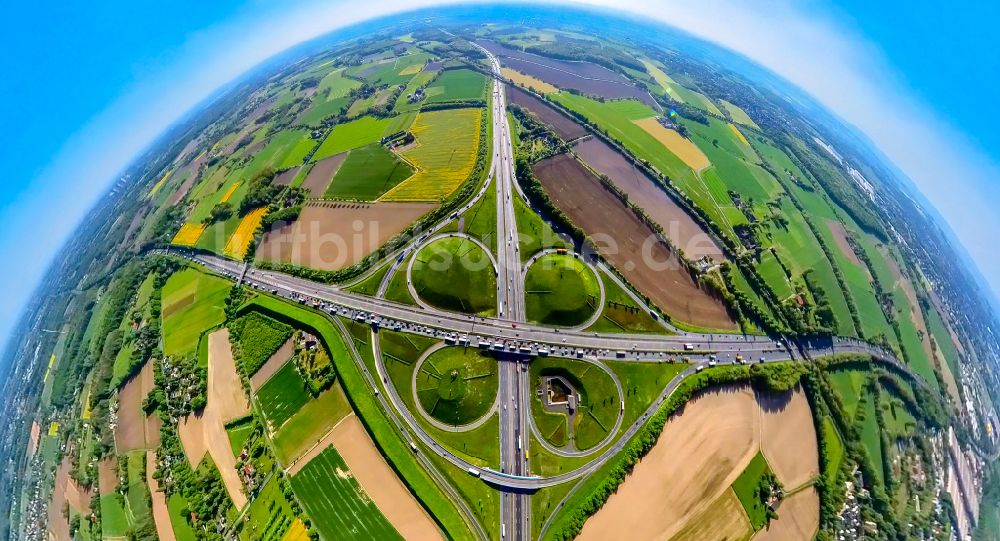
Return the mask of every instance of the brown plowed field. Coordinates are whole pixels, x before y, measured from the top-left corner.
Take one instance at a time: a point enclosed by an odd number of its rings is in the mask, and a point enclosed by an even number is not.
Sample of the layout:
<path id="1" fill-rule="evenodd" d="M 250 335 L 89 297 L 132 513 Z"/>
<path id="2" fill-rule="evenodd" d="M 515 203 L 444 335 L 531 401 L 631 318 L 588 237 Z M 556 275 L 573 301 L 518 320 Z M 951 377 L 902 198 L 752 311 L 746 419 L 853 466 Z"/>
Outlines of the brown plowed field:
<path id="1" fill-rule="evenodd" d="M 722 540 L 738 540 L 745 539 L 752 531 L 752 526 L 741 504 L 734 491 L 730 489 L 724 492 L 696 517 L 688 522 L 686 526 L 673 537 L 670 541 L 701 541 L 717 539 Z"/>
<path id="2" fill-rule="evenodd" d="M 652 107 L 658 107 L 646 91 L 634 85 L 625 76 L 592 62 L 558 60 L 509 48 L 497 43 L 485 40 L 479 40 L 482 46 L 499 57 L 503 65 L 560 88 L 577 90 L 584 94 L 609 98 L 635 98 Z"/>
<path id="3" fill-rule="evenodd" d="M 541 161 L 533 167 L 535 173 L 556 205 L 593 240 L 604 257 L 655 304 L 673 318 L 683 322 L 709 328 L 733 329 L 737 327 L 719 298 L 699 287 L 678 257 L 629 209 L 613 194 L 604 188 L 593 174 L 571 156 L 564 154 Z"/>
<path id="4" fill-rule="evenodd" d="M 581 125 L 558 111 L 533 95 L 515 86 L 507 85 L 507 96 L 509 101 L 528 110 L 537 120 L 551 127 L 554 132 L 561 138 L 568 141 L 587 135 L 587 130 Z"/>
<path id="5" fill-rule="evenodd" d="M 847 239 L 847 233 L 842 223 L 832 220 L 827 220 L 827 225 L 833 237 L 838 248 L 847 259 L 856 265 L 866 268 L 853 249 Z"/>
<path id="6" fill-rule="evenodd" d="M 819 526 L 819 498 L 817 492 L 813 487 L 796 493 L 782 501 L 777 508 L 778 518 L 771 521 L 768 526 L 757 533 L 751 540 L 755 541 L 793 541 L 812 540 Z"/>
<path id="7" fill-rule="evenodd" d="M 667 237 L 690 259 L 699 259 L 707 255 L 720 262 L 726 260 L 723 250 L 718 245 L 691 216 L 672 199 L 645 174 L 621 154 L 602 140 L 595 137 L 580 142 L 575 145 L 575 151 L 587 164 L 600 173 L 608 176 L 617 187 L 626 193 L 632 203 L 642 208 L 650 218 L 660 225 Z"/>
<path id="8" fill-rule="evenodd" d="M 772 393 L 758 393 L 757 398 L 762 414 L 762 427 L 761 448 L 771 468 L 787 490 L 796 489 L 819 475 L 817 439 L 810 406 L 804 392 L 798 391 L 778 394 Z"/>
<path id="9" fill-rule="evenodd" d="M 33 420 L 30 428 L 29 441 L 29 456 L 33 456 L 37 450 L 40 436 L 40 427 L 37 420 Z"/>
<path id="10" fill-rule="evenodd" d="M 155 451 L 148 450 L 146 454 L 146 471 L 147 483 L 150 491 L 153 515 L 156 530 L 160 541 L 175 541 L 176 539 L 170 519 L 170 514 L 165 494 L 160 489 L 157 480 L 153 477 L 156 470 L 156 456 Z"/>
<path id="11" fill-rule="evenodd" d="M 67 518 L 62 511 L 63 507 L 67 504 L 65 488 L 68 480 L 71 467 L 68 457 L 66 456 L 57 468 L 54 487 L 47 512 L 47 523 L 50 539 L 57 541 L 70 541 L 69 522 Z"/>
<path id="12" fill-rule="evenodd" d="M 98 487 L 99 495 L 103 496 L 114 492 L 118 485 L 117 467 L 115 458 L 111 457 L 107 457 L 98 463 Z"/>
<path id="13" fill-rule="evenodd" d="M 316 162 L 302 183 L 301 187 L 308 189 L 313 197 L 322 197 L 328 185 L 344 160 L 345 160 L 349 152 L 343 152 Z"/>
<path id="14" fill-rule="evenodd" d="M 251 386 L 255 392 L 291 358 L 295 351 L 295 342 L 290 338 L 253 374 L 250 380 Z"/>
<path id="15" fill-rule="evenodd" d="M 732 492 L 731 485 L 759 449 L 786 489 L 793 489 L 811 479 L 818 471 L 818 453 L 809 404 L 801 390 L 778 395 L 755 392 L 749 385 L 726 385 L 697 395 L 669 419 L 656 443 L 605 505 L 585 523 L 579 539 L 616 539 L 615 532 L 628 531 L 631 539 L 718 539 L 720 530 L 731 533 L 730 539 L 744 538 L 751 532 L 742 506 L 725 500 Z M 818 520 L 819 507 L 812 488 L 798 493 L 806 496 L 783 503 L 778 515 L 786 519 L 783 524 L 772 523 L 770 535 L 789 532 L 773 539 L 810 539 Z M 702 527 L 704 523 L 717 525 L 709 538 Z M 797 531 L 810 531 L 805 536 L 795 537 Z"/>
<path id="16" fill-rule="evenodd" d="M 117 451 L 121 453 L 146 448 L 147 443 L 146 433 L 147 419 L 141 408 L 142 401 L 153 387 L 153 366 L 151 361 L 147 361 L 140 372 L 127 381 L 119 393 L 118 423 L 115 429 L 115 439 Z"/>
<path id="17" fill-rule="evenodd" d="M 281 185 L 286 186 L 291 184 L 298 172 L 301 166 L 296 166 L 281 173 L 276 176 L 273 183 Z"/>
<path id="18" fill-rule="evenodd" d="M 438 205 L 431 203 L 399 203 L 381 202 L 370 204 L 329 202 L 306 206 L 296 221 L 266 234 L 257 250 L 256 256 L 259 260 L 290 263 L 301 266 L 324 270 L 336 270 L 355 264 Z"/>

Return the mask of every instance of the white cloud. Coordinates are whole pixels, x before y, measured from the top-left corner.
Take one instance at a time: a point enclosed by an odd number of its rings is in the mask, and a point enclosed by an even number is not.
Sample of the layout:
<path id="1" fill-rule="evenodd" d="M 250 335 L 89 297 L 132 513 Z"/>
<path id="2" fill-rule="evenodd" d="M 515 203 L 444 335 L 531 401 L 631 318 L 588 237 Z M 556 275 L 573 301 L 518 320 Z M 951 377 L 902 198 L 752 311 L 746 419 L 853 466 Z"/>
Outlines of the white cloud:
<path id="1" fill-rule="evenodd" d="M 991 212 L 991 204 L 1000 201 L 997 191 L 984 198 L 981 188 L 993 184 L 982 180 L 996 174 L 996 165 L 954 127 L 926 115 L 929 107 L 914 100 L 909 92 L 898 83 L 877 48 L 823 14 L 808 12 L 803 4 L 782 0 L 743 2 L 736 0 L 679 0 L 656 2 L 637 0 L 583 0 L 579 5 L 617 9 L 680 28 L 694 35 L 744 54 L 803 88 L 836 113 L 860 128 L 913 179 L 952 225 L 996 290 L 1000 290 L 1000 258 L 995 253 L 987 233 L 1000 230 L 1000 213 Z M 305 2 L 294 7 L 281 3 L 276 14 L 261 18 L 259 10 L 268 4 L 258 2 L 228 22 L 192 33 L 183 47 L 165 59 L 161 72 L 125 89 L 121 99 L 72 136 L 51 166 L 34 180 L 24 208 L 41 208 L 57 200 L 59 220 L 52 223 L 47 235 L 40 235 L 14 284 L 8 281 L 0 292 L 14 308 L 22 304 L 49 257 L 114 175 L 169 125 L 220 86 L 273 55 L 303 41 L 353 23 L 406 10 L 460 3 L 447 0 L 388 1 L 378 2 Z M 73 178 L 74 198 L 64 197 L 66 178 Z M 13 323 L 0 322 L 0 335 Z"/>

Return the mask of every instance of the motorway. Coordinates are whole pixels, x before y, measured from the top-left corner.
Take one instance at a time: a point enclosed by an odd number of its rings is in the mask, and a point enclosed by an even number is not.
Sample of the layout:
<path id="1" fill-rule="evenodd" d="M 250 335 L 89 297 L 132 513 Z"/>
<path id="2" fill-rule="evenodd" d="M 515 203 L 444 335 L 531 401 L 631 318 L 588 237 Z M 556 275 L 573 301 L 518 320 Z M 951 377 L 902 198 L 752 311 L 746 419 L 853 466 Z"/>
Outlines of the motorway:
<path id="1" fill-rule="evenodd" d="M 491 112 L 493 129 L 493 178 L 496 189 L 498 314 L 500 319 L 523 323 L 526 319 L 524 287 L 519 246 L 519 238 L 513 201 L 515 184 L 513 151 L 506 108 L 505 89 L 501 81 L 499 60 L 487 52 L 494 74 Z M 501 472 L 522 477 L 529 477 L 530 473 L 525 442 L 530 441 L 527 414 L 530 409 L 530 383 L 524 356 L 507 354 L 499 356 L 498 365 L 499 392 L 502 404 L 499 414 L 500 422 L 499 439 Z M 501 496 L 501 537 L 506 537 L 509 530 L 511 539 L 527 541 L 531 538 L 531 514 L 530 495 L 521 490 L 503 489 Z"/>
<path id="2" fill-rule="evenodd" d="M 500 437 L 500 470 L 482 469 L 449 452 L 422 429 L 392 384 L 385 383 L 386 396 L 377 397 L 400 430 L 405 426 L 426 447 L 449 462 L 501 490 L 501 538 L 531 539 L 530 492 L 589 476 L 619 452 L 683 381 L 706 366 L 802 359 L 837 353 L 866 353 L 901 366 L 888 351 L 856 339 L 834 338 L 807 344 L 792 343 L 780 337 L 693 333 L 674 330 L 672 335 L 605 334 L 543 326 L 525 322 L 523 276 L 513 198 L 524 196 L 516 186 L 510 132 L 498 60 L 487 52 L 495 74 L 492 105 L 493 151 L 489 173 L 480 192 L 454 214 L 388 257 L 395 258 L 374 298 L 349 292 L 344 287 L 318 283 L 279 272 L 248 268 L 245 264 L 212 255 L 175 250 L 210 269 L 259 289 L 323 310 L 343 329 L 335 314 L 371 324 L 377 374 L 370 374 L 352 344 L 352 355 L 377 396 L 377 379 L 388 382 L 377 334 L 378 327 L 420 334 L 453 343 L 493 350 L 498 358 Z M 674 377 L 637 420 L 624 428 L 612 444 L 594 449 L 592 460 L 574 470 L 550 477 L 531 476 L 527 447 L 530 437 L 530 403 L 532 390 L 527 368 L 530 358 L 547 355 L 586 359 L 643 362 L 688 362 L 686 370 Z M 496 257 L 498 317 L 483 317 L 440 311 L 425 305 L 405 305 L 381 298 L 394 272 L 401 269 L 406 254 L 414 252 L 452 220 L 488 194 L 493 186 L 497 208 L 497 250 Z M 456 501 L 471 518 L 468 506 Z M 458 497 L 449 485 L 451 498 Z M 483 525 L 475 524 L 481 535 Z"/>

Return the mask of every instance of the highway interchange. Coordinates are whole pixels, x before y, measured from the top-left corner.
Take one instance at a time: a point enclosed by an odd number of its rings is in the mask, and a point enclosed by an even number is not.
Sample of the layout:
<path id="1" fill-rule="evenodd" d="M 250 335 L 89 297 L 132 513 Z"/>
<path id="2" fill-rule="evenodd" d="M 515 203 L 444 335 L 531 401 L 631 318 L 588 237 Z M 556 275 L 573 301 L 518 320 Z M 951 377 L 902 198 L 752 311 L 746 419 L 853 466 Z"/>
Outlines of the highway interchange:
<path id="1" fill-rule="evenodd" d="M 250 268 L 244 264 L 212 255 L 180 251 L 185 256 L 218 273 L 237 279 L 252 287 L 324 310 L 344 330 L 337 315 L 368 323 L 372 328 L 372 348 L 378 374 L 370 374 L 350 339 L 351 352 L 380 403 L 400 431 L 409 434 L 445 460 L 501 490 L 501 538 L 531 539 L 531 491 L 579 479 L 596 471 L 620 451 L 685 378 L 712 364 L 767 362 L 815 357 L 835 353 L 866 353 L 899 365 L 890 352 L 862 341 L 841 338 L 805 345 L 767 336 L 689 333 L 664 325 L 671 335 L 605 334 L 550 327 L 526 322 L 522 266 L 513 198 L 524 197 L 516 185 L 509 126 L 499 62 L 487 52 L 495 75 L 491 110 L 493 152 L 488 176 L 481 190 L 458 211 L 389 257 L 394 259 L 374 297 L 351 293 L 341 286 L 323 284 L 277 272 Z M 591 452 L 592 460 L 574 470 L 550 477 L 531 476 L 527 449 L 531 432 L 529 416 L 532 389 L 527 368 L 529 359 L 546 355 L 585 359 L 589 361 L 614 360 L 640 362 L 687 362 L 686 369 L 671 380 L 638 420 L 620 430 L 610 445 L 601 444 Z M 450 343 L 493 350 L 498 356 L 500 439 L 500 471 L 475 466 L 441 446 L 422 428 L 388 379 L 377 336 L 379 327 L 431 336 Z M 497 206 L 496 258 L 498 317 L 480 317 L 397 303 L 382 298 L 392 275 L 401 269 L 405 254 L 412 253 L 481 198 L 489 196 L 492 186 Z M 483 537 L 485 532 L 463 500 L 424 456 L 417 459 L 431 472 Z M 380 396 L 378 380 L 382 381 L 386 396 Z"/>

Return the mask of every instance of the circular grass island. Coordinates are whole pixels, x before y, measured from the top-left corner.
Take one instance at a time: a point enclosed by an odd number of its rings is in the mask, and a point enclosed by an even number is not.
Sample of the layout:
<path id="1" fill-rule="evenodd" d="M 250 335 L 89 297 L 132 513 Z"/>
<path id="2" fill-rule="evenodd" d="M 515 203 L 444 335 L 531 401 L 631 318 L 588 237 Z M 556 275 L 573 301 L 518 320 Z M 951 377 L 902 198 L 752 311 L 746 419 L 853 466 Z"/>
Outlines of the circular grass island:
<path id="1" fill-rule="evenodd" d="M 419 298 L 436 308 L 484 316 L 495 315 L 497 302 L 496 297 L 496 270 L 490 257 L 478 244 L 464 237 L 446 237 L 431 242 L 417 252 L 411 268 L 411 278 L 413 286 Z"/>
<path id="2" fill-rule="evenodd" d="M 497 361 L 488 352 L 462 347 L 445 347 L 435 351 L 420 363 L 415 374 L 415 390 L 420 407 L 429 415 L 442 423 L 455 426 L 467 425 L 486 415 L 496 400 L 498 389 Z"/>
<path id="3" fill-rule="evenodd" d="M 599 278 L 591 268 L 579 259 L 571 255 L 551 253 L 540 257 L 531 264 L 525 275 L 525 307 L 528 320 L 537 323 L 570 327 L 584 324 L 601 306 Z"/>
<path id="4" fill-rule="evenodd" d="M 566 358 L 540 357 L 532 361 L 530 369 L 532 416 L 539 433 L 544 440 L 556 447 L 565 447 L 572 442 L 572 448 L 579 451 L 584 451 L 595 447 L 606 440 L 614 429 L 621 413 L 622 397 L 614 380 L 606 370 L 592 363 Z"/>

